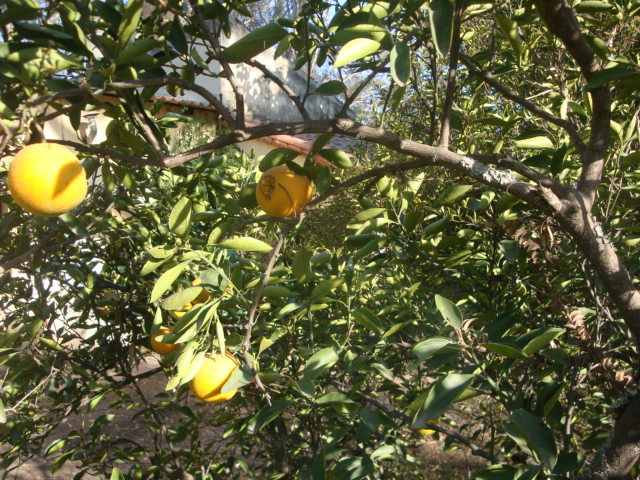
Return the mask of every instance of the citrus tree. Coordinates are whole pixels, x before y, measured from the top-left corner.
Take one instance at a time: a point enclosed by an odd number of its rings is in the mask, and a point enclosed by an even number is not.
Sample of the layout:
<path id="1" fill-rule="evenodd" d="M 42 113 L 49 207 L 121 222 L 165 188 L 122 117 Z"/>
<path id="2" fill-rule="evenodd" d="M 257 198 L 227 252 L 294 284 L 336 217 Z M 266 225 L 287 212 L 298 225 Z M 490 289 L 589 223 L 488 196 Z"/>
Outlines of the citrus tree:
<path id="1" fill-rule="evenodd" d="M 426 471 L 416 453 L 423 436 L 437 439 L 444 449 L 462 449 L 482 459 L 475 479 L 630 479 L 637 475 L 640 452 L 640 398 L 637 393 L 640 292 L 638 286 L 640 120 L 637 0 L 578 1 L 556 0 L 482 2 L 473 0 L 305 2 L 298 18 L 278 18 L 229 45 L 230 18 L 251 13 L 244 1 L 72 0 L 41 4 L 32 0 L 6 0 L 0 8 L 0 72 L 3 173 L 1 235 L 2 308 L 0 418 L 1 476 L 12 472 L 33 455 L 49 455 L 54 471 L 73 460 L 79 473 L 125 478 L 415 478 Z M 75 149 L 89 180 L 88 195 L 75 210 L 43 210 L 69 170 L 57 155 L 25 155 L 27 145 L 43 143 L 47 122 L 63 120 L 84 139 L 83 112 L 99 112 L 112 119 L 103 142 L 47 141 Z M 238 66 L 257 69 L 289 98 L 300 114 L 299 122 L 249 124 L 244 89 L 237 77 Z M 273 46 L 277 56 L 288 50 L 298 69 L 331 71 L 332 80 L 298 93 L 253 57 Z M 297 152 L 279 148 L 256 160 L 232 147 L 237 143 L 276 134 L 319 133 L 304 164 L 294 162 Z M 171 94 L 194 91 L 219 112 L 223 125 L 219 130 L 179 114 L 165 112 L 156 94 L 163 87 Z M 313 95 L 337 96 L 344 104 L 335 118 L 314 119 L 304 106 Z M 231 98 L 222 100 L 201 86 L 205 77 L 220 78 L 230 86 Z M 352 155 L 327 145 L 334 134 L 354 138 Z M 144 379 L 166 375 L 166 391 L 156 394 L 144 389 Z M 150 443 L 122 432 L 121 417 L 131 419 Z M 79 412 L 86 421 L 62 432 L 57 425 Z M 37 164 L 18 169 L 31 156 Z"/>

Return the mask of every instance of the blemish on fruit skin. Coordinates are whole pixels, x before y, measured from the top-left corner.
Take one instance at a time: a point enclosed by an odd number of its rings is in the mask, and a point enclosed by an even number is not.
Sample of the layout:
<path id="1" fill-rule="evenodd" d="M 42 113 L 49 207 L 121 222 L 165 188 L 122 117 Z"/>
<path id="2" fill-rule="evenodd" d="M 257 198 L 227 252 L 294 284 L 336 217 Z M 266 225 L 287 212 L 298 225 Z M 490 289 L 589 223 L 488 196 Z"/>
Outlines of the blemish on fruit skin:
<path id="1" fill-rule="evenodd" d="M 260 192 L 264 195 L 267 200 L 270 200 L 273 193 L 276 187 L 276 181 L 274 176 L 270 175 L 266 175 L 262 177 L 259 183 Z"/>
<path id="2" fill-rule="evenodd" d="M 294 213 L 296 214 L 299 212 L 295 212 L 295 204 L 293 199 L 291 195 L 287 189 L 281 184 L 278 184 L 278 188 L 279 187 L 284 191 L 288 198 L 289 202 L 292 207 L 294 207 Z"/>

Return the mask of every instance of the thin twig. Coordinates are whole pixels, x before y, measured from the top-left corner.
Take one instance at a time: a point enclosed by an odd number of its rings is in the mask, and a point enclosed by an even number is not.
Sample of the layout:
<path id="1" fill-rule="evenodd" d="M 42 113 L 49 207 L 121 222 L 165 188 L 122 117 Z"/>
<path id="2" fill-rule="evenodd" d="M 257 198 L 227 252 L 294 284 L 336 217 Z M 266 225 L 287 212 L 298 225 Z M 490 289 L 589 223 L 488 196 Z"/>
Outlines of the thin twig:
<path id="1" fill-rule="evenodd" d="M 242 127 L 245 125 L 244 98 L 244 92 L 223 52 L 217 35 L 212 32 L 208 27 L 198 4 L 195 0 L 190 0 L 189 2 L 194 12 L 196 21 L 202 33 L 208 42 L 216 59 L 220 64 L 224 73 L 225 78 L 230 84 L 234 94 L 236 105 L 235 120 L 228 124 L 231 126 Z"/>
<path id="2" fill-rule="evenodd" d="M 269 255 L 262 280 L 257 289 L 252 303 L 248 313 L 248 318 L 245 327 L 245 333 L 242 345 L 242 350 L 245 361 L 255 372 L 254 378 L 257 386 L 266 395 L 267 401 L 270 405 L 270 396 L 261 381 L 258 374 L 253 365 L 253 360 L 249 352 L 251 340 L 252 331 L 257 322 L 257 310 L 264 293 L 264 290 L 268 283 L 271 274 L 287 234 L 291 231 L 294 225 L 288 225 L 283 227 L 275 244 Z"/>

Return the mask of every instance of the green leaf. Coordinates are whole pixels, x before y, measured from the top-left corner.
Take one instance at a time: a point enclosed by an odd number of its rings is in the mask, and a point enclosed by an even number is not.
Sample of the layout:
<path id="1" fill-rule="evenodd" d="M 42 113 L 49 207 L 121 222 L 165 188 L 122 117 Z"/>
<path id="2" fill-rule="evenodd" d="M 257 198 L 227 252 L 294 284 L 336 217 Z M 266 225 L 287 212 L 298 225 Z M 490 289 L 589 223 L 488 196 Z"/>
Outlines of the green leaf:
<path id="1" fill-rule="evenodd" d="M 310 261 L 312 254 L 310 251 L 304 248 L 300 248 L 296 253 L 293 259 L 292 268 L 292 272 L 297 281 L 302 284 L 306 283 L 311 280 L 313 275 L 312 273 Z"/>
<path id="2" fill-rule="evenodd" d="M 331 163 L 341 168 L 352 168 L 353 164 L 351 160 L 349 155 L 343 151 L 338 149 L 322 149 L 317 153 Z"/>
<path id="3" fill-rule="evenodd" d="M 269 252 L 273 249 L 270 245 L 260 240 L 250 237 L 234 237 L 218 244 L 219 247 L 233 250 L 263 252 Z"/>
<path id="4" fill-rule="evenodd" d="M 69 439 L 67 438 L 60 438 L 62 439 L 57 439 L 55 440 L 45 449 L 44 454 L 45 457 L 50 455 L 54 453 L 62 448 L 68 443 Z"/>
<path id="5" fill-rule="evenodd" d="M 345 280 L 338 278 L 329 278 L 318 283 L 314 288 L 311 293 L 311 297 L 319 298 L 323 297 L 328 294 L 342 284 Z"/>
<path id="6" fill-rule="evenodd" d="M 516 148 L 531 149 L 549 149 L 554 148 L 553 142 L 546 136 L 534 133 L 526 133 L 519 136 L 514 140 L 514 145 Z"/>
<path id="7" fill-rule="evenodd" d="M 452 185 L 446 189 L 443 193 L 439 195 L 433 203 L 433 206 L 437 208 L 442 206 L 451 204 L 456 202 L 464 197 L 473 187 L 472 185 Z"/>
<path id="8" fill-rule="evenodd" d="M 527 359 L 528 357 L 525 353 L 516 346 L 510 345 L 503 343 L 491 342 L 481 344 L 481 346 L 494 353 L 516 359 L 523 360 Z"/>
<path id="9" fill-rule="evenodd" d="M 304 377 L 310 380 L 314 380 L 320 376 L 325 371 L 335 364 L 339 359 L 338 353 L 336 351 L 333 347 L 327 347 L 313 354 L 306 363 L 304 369 Z"/>
<path id="10" fill-rule="evenodd" d="M 515 433 L 517 432 L 521 439 L 524 438 L 527 444 L 540 460 L 545 463 L 549 469 L 553 469 L 557 460 L 557 450 L 553 434 L 549 427 L 537 417 L 522 409 L 518 409 L 511 415 L 512 425 L 516 428 L 506 433 L 517 441 Z"/>
<path id="11" fill-rule="evenodd" d="M 356 322 L 374 332 L 379 334 L 383 333 L 383 326 L 381 321 L 377 315 L 369 309 L 363 307 L 351 312 Z"/>
<path id="12" fill-rule="evenodd" d="M 381 46 L 380 42 L 369 38 L 356 38 L 346 43 L 339 52 L 334 63 L 333 68 L 338 68 L 359 59 L 377 52 Z"/>
<path id="13" fill-rule="evenodd" d="M 116 467 L 113 467 L 112 472 L 110 478 L 110 480 L 125 480 L 125 478 L 121 471 Z"/>
<path id="14" fill-rule="evenodd" d="M 462 392 L 470 385 L 474 377 L 474 375 L 449 373 L 444 377 L 436 381 L 430 388 L 424 402 L 414 417 L 411 427 L 413 429 L 424 428 L 427 421 L 439 418 L 449 407 L 459 395 Z"/>
<path id="15" fill-rule="evenodd" d="M 445 320 L 454 328 L 459 329 L 462 327 L 462 322 L 463 318 L 461 313 L 457 306 L 452 302 L 444 297 L 443 297 L 436 293 L 435 298 L 435 303 L 437 308 Z"/>
<path id="16" fill-rule="evenodd" d="M 256 433 L 281 415 L 285 409 L 293 403 L 293 401 L 284 399 L 277 399 L 272 405 L 261 409 L 255 417 L 255 424 L 248 430 L 252 433 Z"/>
<path id="17" fill-rule="evenodd" d="M 148 51 L 161 45 L 161 42 L 153 38 L 142 38 L 135 41 L 122 50 L 118 55 L 114 63 L 119 66 L 129 64 L 137 58 Z"/>
<path id="18" fill-rule="evenodd" d="M 503 15 L 497 14 L 496 16 L 496 20 L 500 28 L 510 44 L 515 53 L 518 58 L 522 55 L 523 46 L 522 45 L 522 41 L 518 32 L 518 25 L 516 21 L 510 18 Z"/>
<path id="19" fill-rule="evenodd" d="M 460 345 L 452 343 L 449 338 L 441 337 L 433 337 L 418 343 L 413 347 L 412 351 L 419 361 L 422 361 L 441 351 L 450 352 L 458 351 L 462 348 Z"/>
<path id="20" fill-rule="evenodd" d="M 449 225 L 450 221 L 450 217 L 444 217 L 431 223 L 422 229 L 422 236 L 425 238 L 429 236 L 434 235 L 443 231 Z"/>
<path id="21" fill-rule="evenodd" d="M 454 16 L 454 5 L 452 0 L 432 0 L 429 4 L 428 10 L 431 33 L 438 53 L 443 57 L 447 56 L 451 47 L 453 34 Z"/>
<path id="22" fill-rule="evenodd" d="M 125 7 L 124 13 L 118 28 L 118 42 L 121 48 L 124 48 L 128 43 L 130 39 L 137 27 L 141 17 L 144 0 L 129 0 Z"/>
<path id="23" fill-rule="evenodd" d="M 193 300 L 202 292 L 203 288 L 199 286 L 194 286 L 179 291 L 171 295 L 164 300 L 161 305 L 163 309 L 168 310 L 176 310 L 180 309 L 185 305 Z"/>
<path id="24" fill-rule="evenodd" d="M 292 160 L 301 154 L 300 152 L 287 148 L 282 147 L 278 147 L 268 152 L 262 159 L 259 164 L 259 170 L 264 172 L 275 166 L 285 163 Z"/>
<path id="25" fill-rule="evenodd" d="M 385 208 L 374 207 L 363 211 L 359 213 L 348 222 L 351 223 L 358 223 L 366 221 L 370 219 L 378 216 L 387 210 Z"/>
<path id="26" fill-rule="evenodd" d="M 616 66 L 614 67 L 606 68 L 594 74 L 585 87 L 586 91 L 592 89 L 611 81 L 623 78 L 639 73 L 632 69 Z"/>
<path id="27" fill-rule="evenodd" d="M 184 55 L 188 54 L 188 45 L 180 20 L 180 18 L 176 16 L 173 21 L 169 35 L 169 40 L 175 49 L 180 53 Z"/>
<path id="28" fill-rule="evenodd" d="M 183 238 L 188 232 L 191 224 L 192 204 L 191 200 L 187 197 L 181 197 L 178 201 L 174 207 L 173 207 L 169 217 L 169 229 L 176 235 Z"/>
<path id="29" fill-rule="evenodd" d="M 413 323 L 413 320 L 409 320 L 411 321 L 400 322 L 393 325 L 386 331 L 383 334 L 381 338 L 385 339 L 391 336 Z"/>
<path id="30" fill-rule="evenodd" d="M 522 350 L 526 355 L 530 355 L 544 348 L 553 340 L 565 332 L 565 328 L 549 327 L 545 327 L 528 332 L 522 335 L 515 340 L 515 343 L 522 346 Z"/>
<path id="31" fill-rule="evenodd" d="M 244 365 L 240 365 L 234 370 L 229 378 L 222 387 L 221 393 L 227 393 L 237 389 L 239 389 L 252 382 L 254 378 L 255 374 L 251 369 Z"/>
<path id="32" fill-rule="evenodd" d="M 595 0 L 584 0 L 579 3 L 574 7 L 577 12 L 582 13 L 597 13 L 610 10 L 616 7 L 615 5 L 607 1 Z"/>
<path id="33" fill-rule="evenodd" d="M 318 405 L 343 404 L 355 404 L 355 402 L 349 398 L 346 394 L 339 392 L 332 391 L 320 396 L 315 400 Z"/>
<path id="34" fill-rule="evenodd" d="M 245 62 L 277 43 L 287 35 L 287 31 L 276 23 L 272 22 L 251 32 L 242 38 L 238 40 L 224 50 L 224 54 L 228 61 L 232 63 L 236 63 Z"/>
<path id="35" fill-rule="evenodd" d="M 1 398 L 0 400 L 0 424 L 5 424 L 7 421 L 6 411 Z"/>
<path id="36" fill-rule="evenodd" d="M 268 298 L 280 298 L 282 297 L 287 298 L 299 295 L 299 294 L 285 287 L 276 285 L 271 285 L 265 287 L 263 291 L 263 295 Z"/>
<path id="37" fill-rule="evenodd" d="M 395 44 L 390 54 L 391 75 L 395 83 L 400 86 L 405 86 L 410 77 L 411 69 L 411 57 L 409 48 L 405 42 L 400 42 Z"/>
<path id="38" fill-rule="evenodd" d="M 186 268 L 189 262 L 187 261 L 175 266 L 165 272 L 159 277 L 154 286 L 151 293 L 150 300 L 151 303 L 155 302 L 170 288 L 173 283 L 181 274 Z"/>
<path id="39" fill-rule="evenodd" d="M 493 465 L 476 473 L 473 478 L 475 480 L 517 480 L 519 476 L 518 470 L 508 465 Z"/>
<path id="40" fill-rule="evenodd" d="M 326 132 L 321 134 L 315 139 L 311 148 L 310 152 L 316 154 L 329 143 L 332 138 L 334 134 L 332 133 Z"/>
<path id="41" fill-rule="evenodd" d="M 316 88 L 316 90 L 312 92 L 314 95 L 327 96 L 335 96 L 344 93 L 347 89 L 346 85 L 342 82 L 337 80 L 332 80 L 327 82 L 326 82 Z"/>

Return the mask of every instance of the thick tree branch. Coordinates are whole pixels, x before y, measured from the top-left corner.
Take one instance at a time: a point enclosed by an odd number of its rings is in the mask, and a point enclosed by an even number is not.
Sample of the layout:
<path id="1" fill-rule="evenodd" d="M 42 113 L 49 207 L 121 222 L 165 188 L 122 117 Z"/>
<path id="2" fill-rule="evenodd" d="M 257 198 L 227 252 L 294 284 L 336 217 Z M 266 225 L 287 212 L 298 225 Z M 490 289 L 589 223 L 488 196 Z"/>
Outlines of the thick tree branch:
<path id="1" fill-rule="evenodd" d="M 602 177 L 605 159 L 610 137 L 610 109 L 611 99 L 608 85 L 604 84 L 590 90 L 592 101 L 591 135 L 588 148 L 581 152 L 582 169 L 578 190 L 581 194 L 587 210 L 591 210 Z M 587 80 L 591 79 L 602 67 L 597 57 L 582 34 L 576 16 L 566 0 L 536 0 L 535 3 L 541 16 L 548 28 L 565 46 L 578 65 L 581 71 Z"/>
<path id="2" fill-rule="evenodd" d="M 548 112 L 530 100 L 514 92 L 498 80 L 489 72 L 478 67 L 474 59 L 465 54 L 460 53 L 460 61 L 466 66 L 470 73 L 489 85 L 505 97 L 521 106 L 535 115 L 543 119 L 564 129 L 569 136 L 573 144 L 579 152 L 585 151 L 586 147 L 579 134 L 577 127 L 571 122 L 556 116 Z"/>
<path id="3" fill-rule="evenodd" d="M 582 480 L 634 480 L 629 473 L 640 457 L 640 414 L 640 395 L 636 392 L 634 396 L 630 397 L 616 421 L 614 430 L 607 445 L 600 450 L 595 459 L 590 465 L 586 474 L 582 476 Z"/>

